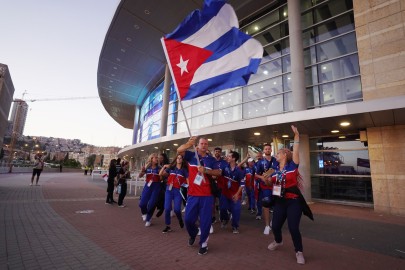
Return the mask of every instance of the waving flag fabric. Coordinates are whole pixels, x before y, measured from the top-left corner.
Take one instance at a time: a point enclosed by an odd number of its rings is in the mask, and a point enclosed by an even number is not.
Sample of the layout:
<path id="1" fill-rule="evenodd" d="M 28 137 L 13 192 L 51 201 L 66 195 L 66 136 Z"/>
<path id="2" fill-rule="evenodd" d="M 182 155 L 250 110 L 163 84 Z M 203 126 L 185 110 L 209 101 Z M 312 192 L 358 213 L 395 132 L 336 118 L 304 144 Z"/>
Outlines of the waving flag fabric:
<path id="1" fill-rule="evenodd" d="M 209 94 L 234 87 L 246 85 L 251 74 L 256 72 L 261 60 L 263 53 L 262 45 L 257 41 L 239 30 L 238 20 L 232 7 L 224 1 L 206 0 L 202 11 L 198 10 L 193 11 L 172 33 L 168 34 L 161 40 L 171 72 L 181 100 L 186 100 Z"/>

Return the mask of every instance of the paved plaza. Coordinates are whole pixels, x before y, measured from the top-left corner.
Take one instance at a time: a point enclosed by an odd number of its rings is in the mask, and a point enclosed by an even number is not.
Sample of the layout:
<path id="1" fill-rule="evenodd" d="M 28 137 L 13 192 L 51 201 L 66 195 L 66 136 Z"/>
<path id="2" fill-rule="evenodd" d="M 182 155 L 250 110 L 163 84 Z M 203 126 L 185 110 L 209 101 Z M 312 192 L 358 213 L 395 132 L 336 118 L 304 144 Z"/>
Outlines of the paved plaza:
<path id="1" fill-rule="evenodd" d="M 126 209 L 105 204 L 106 184 L 100 176 L 93 179 L 80 173 L 42 173 L 38 186 L 30 186 L 30 173 L 0 174 L 0 269 L 191 269 L 345 269 L 405 269 L 405 218 L 376 213 L 372 209 L 319 203 L 310 204 L 315 216 L 314 222 L 303 216 L 301 224 L 306 265 L 297 265 L 291 240 L 286 223 L 283 228 L 284 246 L 276 251 L 268 251 L 267 246 L 273 239 L 272 233 L 268 236 L 263 235 L 263 221 L 255 220 L 244 205 L 240 226 L 240 234 L 232 234 L 231 228 L 221 229 L 219 223 L 214 224 L 214 233 L 210 236 L 208 254 L 201 256 L 197 255 L 198 245 L 187 247 L 188 236 L 185 230 L 180 228 L 176 219 L 172 220 L 172 232 L 162 235 L 162 230 L 165 226 L 163 217 L 153 218 L 151 227 L 144 227 L 138 205 L 139 198 L 129 194 L 125 199 Z"/>

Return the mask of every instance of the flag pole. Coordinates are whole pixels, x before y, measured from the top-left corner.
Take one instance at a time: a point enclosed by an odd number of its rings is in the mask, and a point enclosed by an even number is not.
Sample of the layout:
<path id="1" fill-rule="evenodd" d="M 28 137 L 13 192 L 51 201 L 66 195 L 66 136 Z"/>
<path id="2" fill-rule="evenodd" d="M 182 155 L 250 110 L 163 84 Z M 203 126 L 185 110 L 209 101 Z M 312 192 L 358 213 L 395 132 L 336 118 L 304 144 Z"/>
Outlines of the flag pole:
<path id="1" fill-rule="evenodd" d="M 191 129 L 190 128 L 183 106 L 181 98 L 177 85 L 174 74 L 172 68 L 170 64 L 166 63 L 168 65 L 173 81 L 177 95 L 181 110 L 183 114 L 189 136 L 192 137 Z M 161 38 L 162 46 L 167 60 L 168 59 L 169 59 L 168 55 L 164 41 L 164 38 Z M 201 166 L 197 151 L 195 144 L 193 144 L 194 151 L 195 153 L 195 157 L 198 163 L 198 166 Z"/>

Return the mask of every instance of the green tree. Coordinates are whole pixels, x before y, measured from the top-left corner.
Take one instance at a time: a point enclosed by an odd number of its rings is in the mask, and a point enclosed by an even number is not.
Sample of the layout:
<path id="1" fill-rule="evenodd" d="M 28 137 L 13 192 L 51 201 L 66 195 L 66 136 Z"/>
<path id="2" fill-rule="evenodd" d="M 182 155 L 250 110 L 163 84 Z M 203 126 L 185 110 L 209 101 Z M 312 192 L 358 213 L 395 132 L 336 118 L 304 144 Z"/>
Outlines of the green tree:
<path id="1" fill-rule="evenodd" d="M 96 156 L 97 155 L 94 154 L 90 155 L 87 159 L 87 166 L 94 166 L 95 158 L 96 160 Z"/>
<path id="2" fill-rule="evenodd" d="M 64 158 L 64 162 L 68 161 L 69 160 L 69 156 L 68 152 L 67 152 Z"/>
<path id="3" fill-rule="evenodd" d="M 63 162 L 63 164 L 64 166 L 76 168 L 80 168 L 81 166 L 80 162 L 76 161 L 78 160 L 73 159 L 69 159 Z"/>

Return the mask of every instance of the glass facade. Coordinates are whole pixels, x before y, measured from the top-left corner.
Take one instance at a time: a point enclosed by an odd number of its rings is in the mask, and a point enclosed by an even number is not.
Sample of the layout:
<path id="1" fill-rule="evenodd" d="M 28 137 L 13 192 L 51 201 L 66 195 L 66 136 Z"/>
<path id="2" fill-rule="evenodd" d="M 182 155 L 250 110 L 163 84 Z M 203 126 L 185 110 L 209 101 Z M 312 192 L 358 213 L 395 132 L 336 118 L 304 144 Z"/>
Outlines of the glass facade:
<path id="1" fill-rule="evenodd" d="M 347 135 L 344 141 L 336 137 L 332 138 L 318 138 L 310 140 L 310 154 L 311 170 L 312 198 L 316 199 L 339 200 L 372 203 L 373 201 L 370 170 L 370 163 L 368 155 L 368 148 L 362 143 L 354 138 L 359 137 L 357 135 L 351 137 Z"/>
<path id="2" fill-rule="evenodd" d="M 362 99 L 359 64 L 358 58 L 352 1 L 340 1 L 336 0 L 326 1 L 313 1 L 307 0 L 301 2 L 302 15 L 301 20 L 303 31 L 304 59 L 305 71 L 305 82 L 307 89 L 307 107 L 310 108 L 353 101 L 357 101 Z"/>
<path id="3" fill-rule="evenodd" d="M 242 26 L 241 30 L 252 36 L 262 44 L 264 49 L 263 57 L 257 73 L 252 75 L 247 86 L 222 91 L 195 99 L 182 102 L 184 113 L 181 109 L 174 87 L 171 87 L 168 113 L 167 136 L 187 131 L 185 116 L 191 129 L 196 129 L 238 121 L 293 111 L 293 96 L 291 78 L 291 64 L 287 1 L 278 1 L 269 11 Z M 307 109 L 361 100 L 362 94 L 352 1 L 328 0 L 301 0 L 301 18 Z M 368 159 L 368 150 L 357 141 L 333 141 L 322 139 L 311 139 L 311 171 L 313 198 L 372 202 L 371 181 Z M 145 101 L 141 109 L 138 136 L 139 143 L 160 137 L 163 82 Z"/>
<path id="4" fill-rule="evenodd" d="M 264 49 L 263 58 L 256 74 L 252 75 L 247 86 L 227 90 L 183 102 L 184 114 L 180 107 L 175 90 L 171 87 L 168 117 L 167 136 L 187 131 L 185 116 L 192 130 L 237 121 L 293 111 L 293 96 L 291 82 L 291 65 L 287 1 L 278 1 L 267 13 L 242 26 L 241 30 L 252 36 L 262 44 Z M 302 0 L 301 5 L 301 22 L 304 51 L 304 61 L 307 109 L 360 100 L 362 96 L 352 1 L 328 0 L 330 1 Z M 356 141 L 327 141 L 323 139 L 313 139 L 311 153 L 312 189 L 314 198 L 372 202 L 370 170 L 367 166 L 368 156 L 367 148 Z M 141 109 L 139 137 L 140 142 L 160 137 L 160 131 L 163 83 L 146 99 Z"/>
<path id="5" fill-rule="evenodd" d="M 260 66 L 256 74 L 252 75 L 247 86 L 233 89 L 183 102 L 186 116 L 192 129 L 204 127 L 292 111 L 291 62 L 290 56 L 288 22 L 288 7 L 286 1 L 278 1 L 278 5 L 266 14 L 245 25 L 241 29 L 262 43 L 264 50 L 264 55 Z M 306 0 L 301 2 L 301 17 L 304 52 L 305 80 L 307 99 L 307 109 L 360 100 L 362 99 L 359 65 L 358 60 L 352 1 L 341 1 L 337 0 L 323 1 Z M 176 102 L 174 97 L 172 97 L 169 112 L 168 135 L 187 130 L 183 114 Z M 171 96 L 177 95 L 173 90 Z"/>

